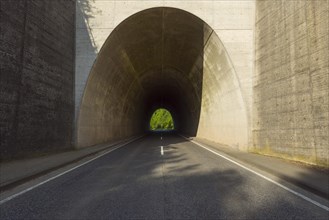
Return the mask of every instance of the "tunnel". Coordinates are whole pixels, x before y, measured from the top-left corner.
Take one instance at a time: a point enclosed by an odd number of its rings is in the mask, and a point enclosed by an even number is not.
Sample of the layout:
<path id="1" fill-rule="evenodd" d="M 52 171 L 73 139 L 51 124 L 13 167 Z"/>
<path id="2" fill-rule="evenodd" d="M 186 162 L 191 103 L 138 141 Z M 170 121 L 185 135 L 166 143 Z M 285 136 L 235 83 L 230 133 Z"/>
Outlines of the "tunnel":
<path id="1" fill-rule="evenodd" d="M 145 133 L 149 127 L 149 120 L 153 112 L 159 108 L 164 108 L 170 111 L 175 122 L 175 128 L 178 133 L 190 136 L 196 136 L 230 145 L 236 145 L 240 148 L 246 147 L 248 143 L 248 120 L 239 80 L 229 55 L 215 31 L 201 19 L 190 13 L 180 9 L 164 7 L 158 7 L 141 11 L 127 18 L 114 29 L 103 45 L 93 65 L 87 81 L 80 107 L 77 125 L 77 147 L 84 147 L 115 140 L 126 138 Z"/>

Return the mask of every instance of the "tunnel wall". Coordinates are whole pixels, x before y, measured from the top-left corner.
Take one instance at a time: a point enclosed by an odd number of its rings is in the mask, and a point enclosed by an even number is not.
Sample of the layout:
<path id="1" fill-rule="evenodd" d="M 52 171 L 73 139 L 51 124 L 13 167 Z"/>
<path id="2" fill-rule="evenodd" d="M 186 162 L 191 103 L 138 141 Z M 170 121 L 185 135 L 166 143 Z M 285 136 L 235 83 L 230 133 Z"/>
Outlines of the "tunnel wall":
<path id="1" fill-rule="evenodd" d="M 197 130 L 200 107 L 200 98 L 202 82 L 202 72 L 198 71 L 193 74 L 189 74 L 198 57 L 203 58 L 203 50 L 205 35 L 211 32 L 204 33 L 204 24 L 201 20 L 190 14 L 179 10 L 166 8 L 155 8 L 140 12 L 128 18 L 113 31 L 106 41 L 98 55 L 88 79 L 81 105 L 77 131 L 77 147 L 83 147 L 144 133 L 149 126 L 149 122 L 152 111 L 160 107 L 166 107 L 171 110 L 174 115 L 178 115 L 176 123 L 181 132 L 191 134 Z M 194 19 L 195 23 L 190 21 Z"/>
<path id="2" fill-rule="evenodd" d="M 141 11 L 128 18 L 113 30 L 100 51 L 90 73 L 80 107 L 77 131 L 77 147 L 83 147 L 127 137 L 144 132 L 144 122 L 149 123 L 149 118 L 144 118 L 156 107 L 168 108 L 176 118 L 177 132 L 191 136 L 196 136 L 245 149 L 248 143 L 248 116 L 246 105 L 243 99 L 241 84 L 229 55 L 219 38 L 212 28 L 199 18 L 183 10 L 165 7 L 158 7 Z"/>
<path id="3" fill-rule="evenodd" d="M 328 165 L 329 145 L 329 52 L 329 13 L 327 0 L 301 1 L 257 1 L 256 24 L 256 67 L 253 84 L 254 94 L 253 103 L 254 107 L 253 124 L 253 147 L 255 151 L 315 163 Z"/>
<path id="4" fill-rule="evenodd" d="M 242 93 L 244 109 L 247 115 L 248 137 L 250 137 L 251 128 L 252 90 L 252 74 L 254 66 L 254 12 L 255 0 L 249 0 L 231 1 L 223 0 L 197 1 L 193 0 L 175 1 L 155 1 L 113 0 L 109 1 L 97 0 L 76 0 L 76 57 L 75 80 L 75 117 L 77 127 L 80 108 L 84 91 L 88 78 L 97 56 L 108 37 L 118 25 L 130 16 L 143 10 L 156 7 L 171 7 L 184 10 L 193 14 L 208 24 L 220 39 L 227 52 L 236 73 L 236 78 L 240 83 L 240 89 Z M 238 141 L 227 142 L 227 144 L 242 145 L 246 148 L 251 143 L 240 140 Z M 251 137 L 247 139 L 251 142 Z M 215 137 L 213 135 L 207 137 Z M 235 106 L 240 106 L 240 103 Z"/>
<path id="5" fill-rule="evenodd" d="M 46 1 L 42 0 L 25 0 L 5 1 L 1 0 L 0 5 L 0 64 L 1 68 L 0 73 L 0 145 L 1 159 L 9 159 L 15 157 L 34 155 L 44 152 L 64 149 L 71 147 L 72 129 L 74 103 L 73 99 L 74 67 L 75 1 L 67 0 Z"/>
<path id="6" fill-rule="evenodd" d="M 204 49 L 203 70 L 203 78 L 201 112 L 197 136 L 203 138 L 227 145 L 242 150 L 248 150 L 248 130 L 249 132 L 247 106 L 243 99 L 243 91 L 236 72 L 228 54 L 218 36 L 214 33 L 212 33 L 205 45 Z"/>
<path id="7" fill-rule="evenodd" d="M 119 36 L 114 32 L 107 40 L 100 55 L 97 59 L 91 72 L 86 86 L 79 113 L 79 120 L 77 130 L 77 147 L 85 147 L 114 140 L 118 140 L 143 133 L 143 129 L 140 122 L 141 116 L 137 111 L 141 109 L 138 108 L 143 101 L 141 97 L 143 90 L 136 76 L 136 72 L 124 46 L 121 45 Z"/>

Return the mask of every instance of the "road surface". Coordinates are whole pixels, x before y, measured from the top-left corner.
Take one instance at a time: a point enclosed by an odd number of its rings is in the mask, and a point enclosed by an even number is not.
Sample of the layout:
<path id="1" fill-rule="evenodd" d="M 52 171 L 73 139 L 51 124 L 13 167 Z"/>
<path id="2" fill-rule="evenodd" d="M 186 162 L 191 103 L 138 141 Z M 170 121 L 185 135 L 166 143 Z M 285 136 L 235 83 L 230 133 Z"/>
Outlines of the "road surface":
<path id="1" fill-rule="evenodd" d="M 142 219 L 328 219 L 329 212 L 293 194 L 241 167 L 173 134 L 164 134 L 161 141 L 161 134 L 153 134 L 129 144 L 99 158 L 0 205 L 0 219 Z"/>

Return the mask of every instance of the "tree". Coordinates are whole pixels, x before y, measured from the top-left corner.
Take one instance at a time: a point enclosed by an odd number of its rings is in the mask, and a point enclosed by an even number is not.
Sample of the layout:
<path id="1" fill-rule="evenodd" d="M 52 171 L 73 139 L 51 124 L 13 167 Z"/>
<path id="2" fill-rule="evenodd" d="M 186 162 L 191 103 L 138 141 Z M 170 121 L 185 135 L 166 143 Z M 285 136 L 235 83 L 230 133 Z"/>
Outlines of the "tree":
<path id="1" fill-rule="evenodd" d="M 165 109 L 161 108 L 159 109 L 157 109 L 153 114 L 150 121 L 150 129 L 153 130 L 173 130 L 174 128 L 174 124 L 173 119 L 169 111 Z"/>

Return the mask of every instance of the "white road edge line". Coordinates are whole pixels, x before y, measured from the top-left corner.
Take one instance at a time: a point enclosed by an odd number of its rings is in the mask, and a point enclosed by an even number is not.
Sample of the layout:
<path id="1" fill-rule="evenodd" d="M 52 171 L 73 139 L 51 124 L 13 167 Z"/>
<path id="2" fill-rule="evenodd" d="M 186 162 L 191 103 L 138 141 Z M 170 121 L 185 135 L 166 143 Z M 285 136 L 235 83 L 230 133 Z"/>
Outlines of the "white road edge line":
<path id="1" fill-rule="evenodd" d="M 161 155 L 164 155 L 163 145 L 162 147 L 161 145 Z"/>
<path id="2" fill-rule="evenodd" d="M 195 141 L 191 140 L 186 137 L 182 135 L 180 135 L 180 136 L 193 143 L 225 159 L 247 170 L 255 174 L 272 183 L 278 186 L 295 195 L 317 206 L 327 211 L 329 211 L 329 207 L 326 206 L 312 199 L 285 186 L 263 175 L 241 164 L 217 152 L 210 149 Z"/>
<path id="3" fill-rule="evenodd" d="M 44 181 L 37 184 L 24 190 L 20 192 L 10 196 L 0 201 L 0 205 L 4 204 L 4 203 L 13 199 L 21 195 L 38 187 L 59 177 L 76 169 L 93 161 L 99 158 L 116 150 L 122 147 L 127 145 L 132 142 L 142 137 L 143 136 L 139 136 L 139 137 L 133 139 L 129 141 L 111 149 L 101 154 L 94 158 L 87 161 L 61 173 Z"/>

